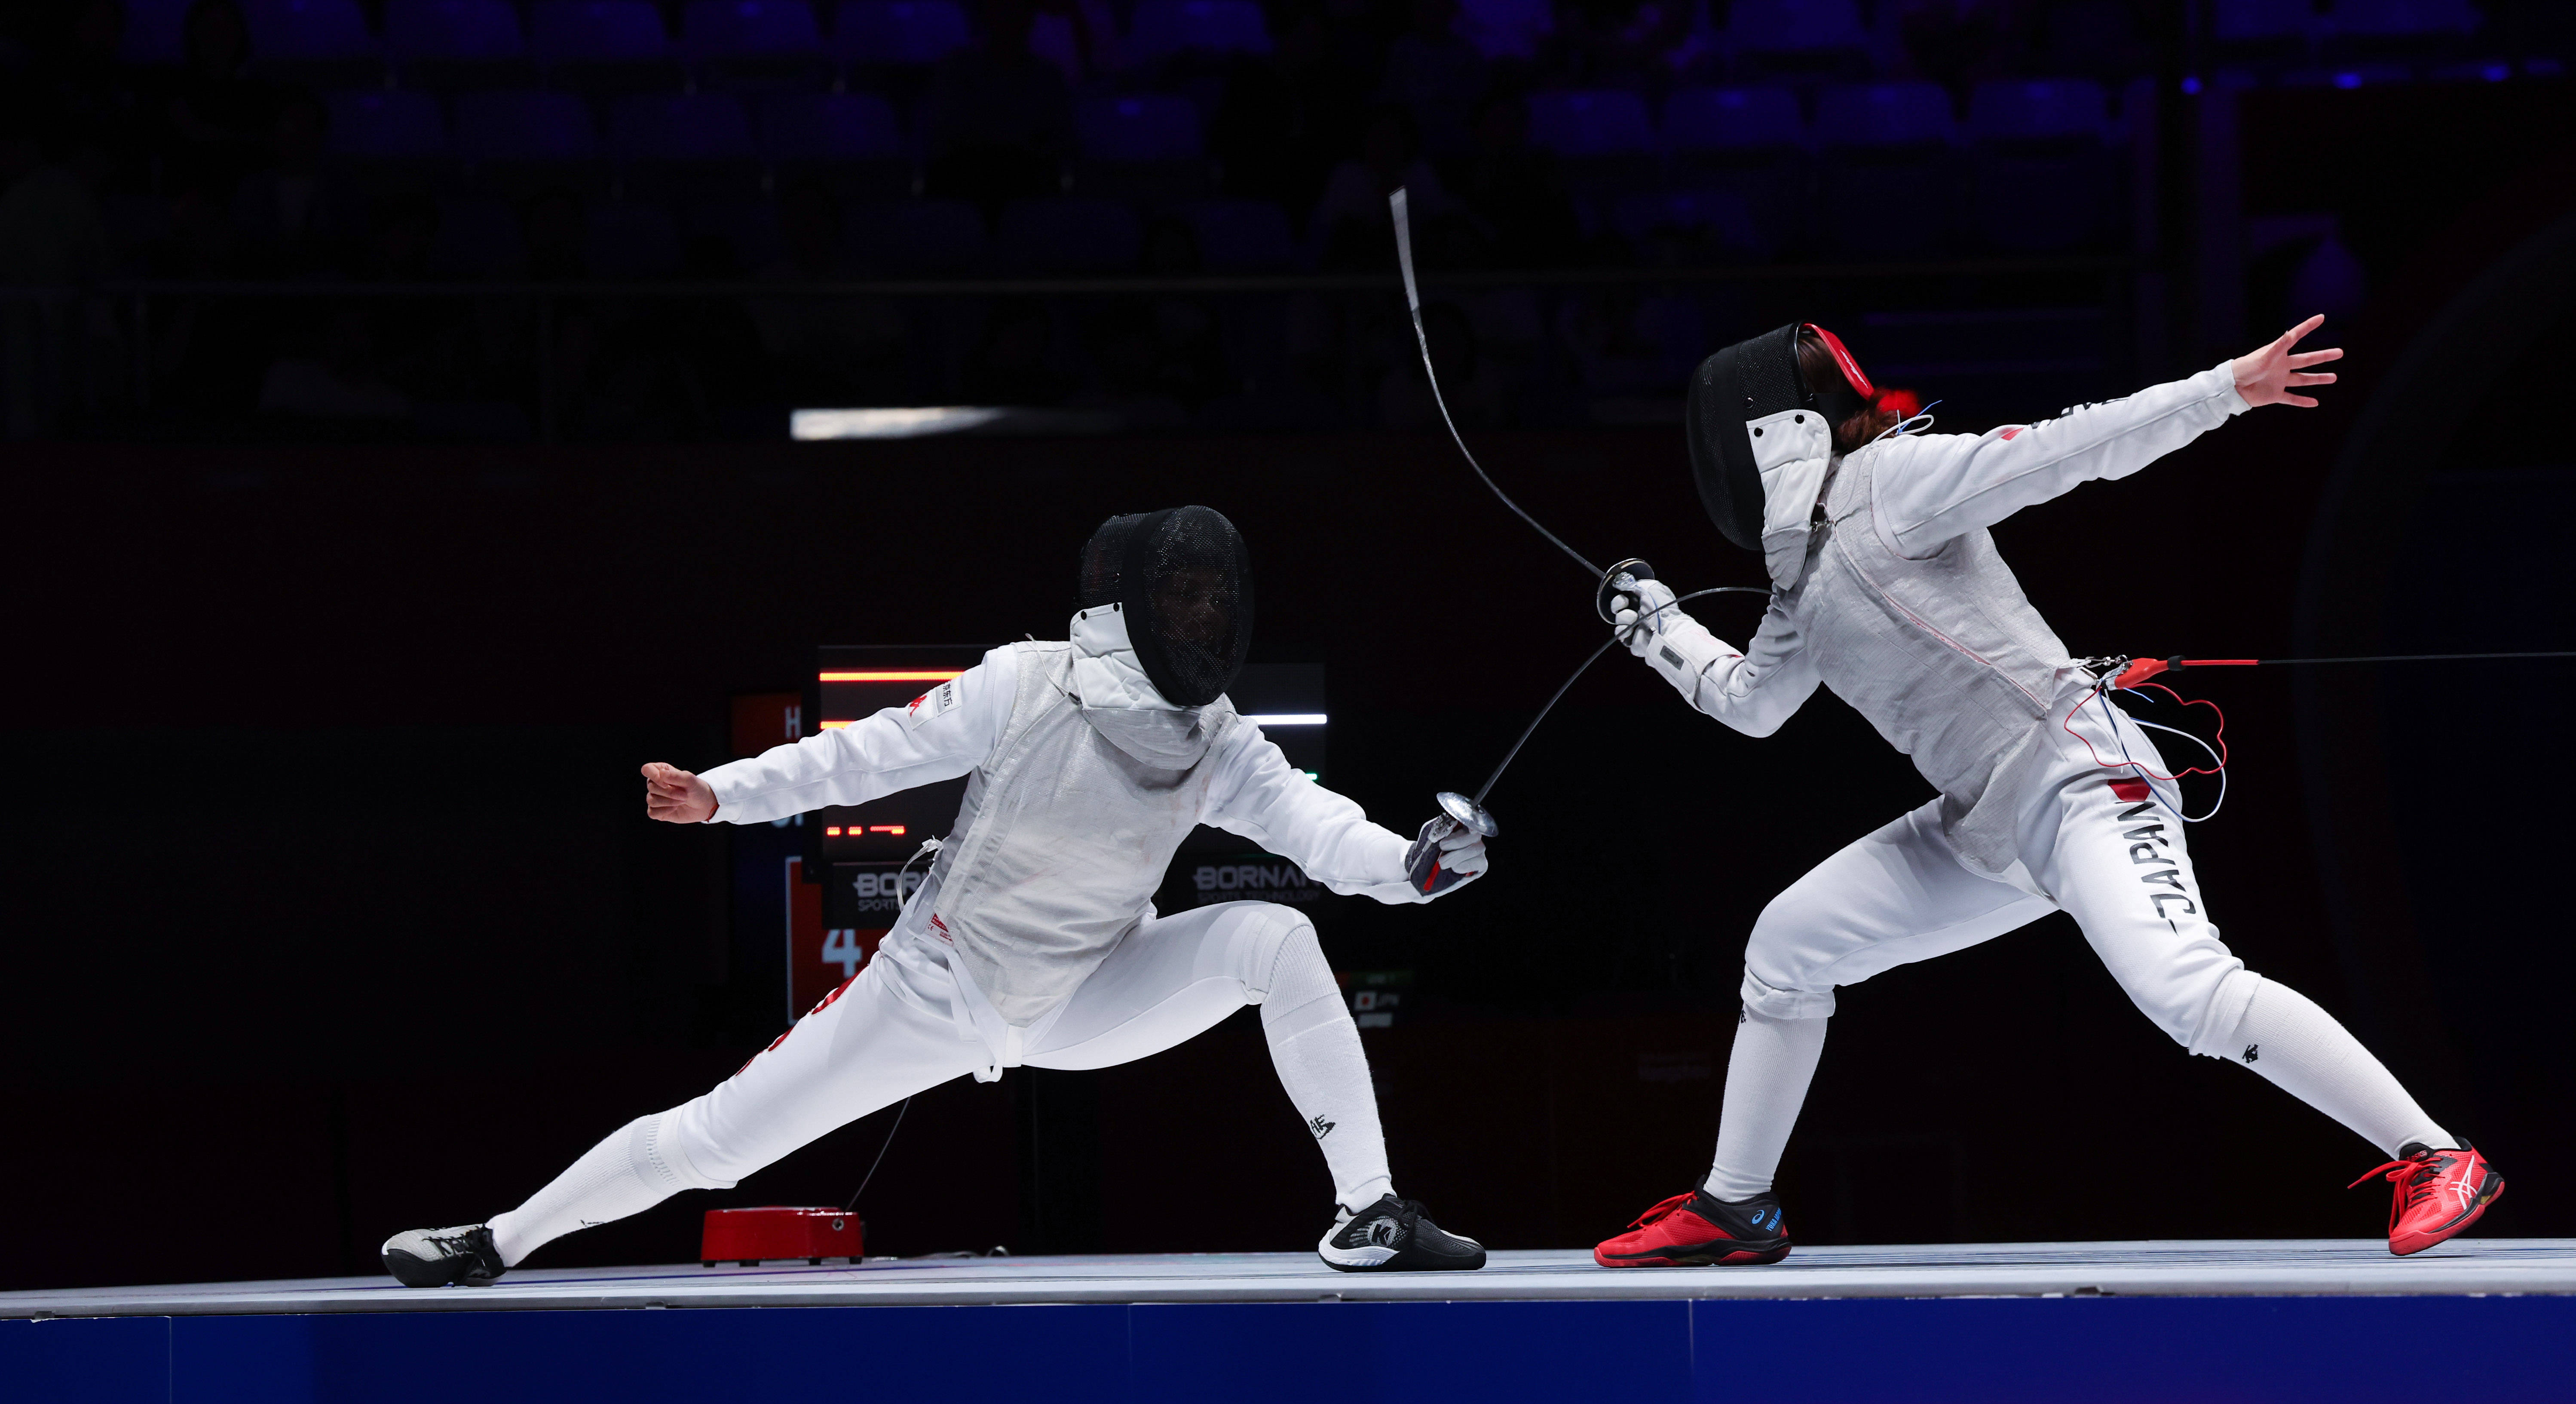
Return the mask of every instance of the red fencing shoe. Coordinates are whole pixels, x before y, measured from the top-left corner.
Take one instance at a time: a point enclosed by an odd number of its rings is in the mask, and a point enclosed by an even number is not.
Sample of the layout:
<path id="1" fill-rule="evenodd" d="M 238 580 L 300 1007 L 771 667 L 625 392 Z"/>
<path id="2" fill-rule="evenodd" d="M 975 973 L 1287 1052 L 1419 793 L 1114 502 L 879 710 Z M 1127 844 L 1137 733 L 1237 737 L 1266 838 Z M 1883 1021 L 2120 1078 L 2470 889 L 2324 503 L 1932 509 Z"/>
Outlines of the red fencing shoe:
<path id="1" fill-rule="evenodd" d="M 2472 1147 L 2433 1149 L 2416 1142 L 2400 1148 L 2400 1158 L 2377 1167 L 2352 1183 L 2352 1188 L 2376 1176 L 2391 1181 L 2394 1187 L 2389 1229 L 2390 1252 L 2403 1257 L 2434 1246 L 2470 1227 L 2502 1193 L 2505 1182 Z"/>
<path id="2" fill-rule="evenodd" d="M 1701 1266 L 1770 1264 L 1785 1258 L 1792 1248 L 1777 1198 L 1769 1193 L 1736 1203 L 1723 1202 L 1698 1189 L 1660 1201 L 1631 1224 L 1628 1231 L 1595 1246 L 1595 1263 L 1605 1267 Z"/>

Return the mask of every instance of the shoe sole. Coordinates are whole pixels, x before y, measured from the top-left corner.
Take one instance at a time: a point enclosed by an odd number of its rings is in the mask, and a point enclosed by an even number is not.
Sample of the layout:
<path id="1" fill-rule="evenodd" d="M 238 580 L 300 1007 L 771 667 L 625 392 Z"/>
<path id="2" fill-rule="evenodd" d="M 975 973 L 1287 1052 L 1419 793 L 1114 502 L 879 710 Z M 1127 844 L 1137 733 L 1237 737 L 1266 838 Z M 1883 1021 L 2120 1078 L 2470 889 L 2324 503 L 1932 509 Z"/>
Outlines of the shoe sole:
<path id="1" fill-rule="evenodd" d="M 413 1288 L 431 1288 L 452 1285 L 458 1280 L 458 1268 L 447 1260 L 424 1260 L 405 1252 L 389 1251 L 381 1255 L 386 1270 L 402 1285 Z"/>
<path id="2" fill-rule="evenodd" d="M 1434 1257 L 1426 1254 L 1412 1254 L 1379 1248 L 1372 1251 L 1385 1255 L 1369 1261 L 1340 1262 L 1319 1252 L 1319 1257 L 1328 1266 L 1340 1272 L 1407 1272 L 1479 1270 L 1486 1265 L 1486 1255 L 1480 1251 L 1471 1258 Z"/>
<path id="3" fill-rule="evenodd" d="M 2410 1246 L 2401 1248 L 2393 1238 L 2389 1249 L 2395 1256 L 2409 1256 L 2439 1245 L 2471 1227 L 2503 1193 L 2506 1184 L 2501 1176 L 2490 1172 L 2485 1188 L 2479 1199 L 2460 1215 L 2436 1229 L 2415 1236 Z"/>
<path id="4" fill-rule="evenodd" d="M 1613 1256 L 1596 1247 L 1594 1258 L 1597 1265 L 1606 1268 L 1747 1266 L 1766 1265 L 1781 1261 L 1789 1255 L 1793 1245 L 1784 1240 L 1768 1246 L 1749 1245 L 1736 1240 L 1717 1240 L 1706 1243 L 1630 1256 Z"/>

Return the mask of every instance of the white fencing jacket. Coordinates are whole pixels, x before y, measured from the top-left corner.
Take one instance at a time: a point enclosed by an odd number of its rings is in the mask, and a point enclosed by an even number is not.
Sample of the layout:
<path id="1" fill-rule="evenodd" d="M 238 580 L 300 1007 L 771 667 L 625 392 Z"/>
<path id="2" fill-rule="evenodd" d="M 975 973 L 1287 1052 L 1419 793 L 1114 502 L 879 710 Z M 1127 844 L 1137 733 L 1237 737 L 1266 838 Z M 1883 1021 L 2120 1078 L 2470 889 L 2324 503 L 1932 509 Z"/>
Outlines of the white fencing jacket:
<path id="1" fill-rule="evenodd" d="M 960 812 L 925 883 L 907 905 L 899 926 L 949 950 L 975 1020 L 998 1051 L 1055 1009 L 1146 915 L 1180 841 L 1200 822 L 1223 828 L 1294 861 L 1329 890 L 1396 903 L 1422 900 L 1405 877 L 1408 840 L 1368 820 L 1358 804 L 1316 784 L 1223 697 L 1203 708 L 1179 709 L 1162 699 L 1137 664 L 1119 607 L 1112 605 L 1074 615 L 1071 641 L 1012 643 L 905 706 L 705 772 L 724 821 L 753 824 L 828 805 L 855 805 L 913 786 L 970 774 Z"/>
<path id="2" fill-rule="evenodd" d="M 1747 649 L 1739 653 L 1684 615 L 1664 625 L 1645 656 L 1698 709 L 1756 737 L 1773 733 L 1821 683 L 1862 713 L 1941 792 L 1943 831 L 1970 866 L 2000 878 L 2014 865 L 2014 830 L 2024 791 L 2046 749 L 2038 740 L 2093 683 L 2030 604 L 1995 548 L 1988 528 L 2021 508 L 2054 498 L 2086 480 L 2123 478 L 2248 408 L 2225 362 L 2207 372 L 2033 424 L 2006 426 L 1978 435 L 1893 435 L 1837 459 L 1821 416 L 1786 412 L 1749 424 L 1766 493 L 1763 545 L 1773 587 L 1770 605 Z"/>

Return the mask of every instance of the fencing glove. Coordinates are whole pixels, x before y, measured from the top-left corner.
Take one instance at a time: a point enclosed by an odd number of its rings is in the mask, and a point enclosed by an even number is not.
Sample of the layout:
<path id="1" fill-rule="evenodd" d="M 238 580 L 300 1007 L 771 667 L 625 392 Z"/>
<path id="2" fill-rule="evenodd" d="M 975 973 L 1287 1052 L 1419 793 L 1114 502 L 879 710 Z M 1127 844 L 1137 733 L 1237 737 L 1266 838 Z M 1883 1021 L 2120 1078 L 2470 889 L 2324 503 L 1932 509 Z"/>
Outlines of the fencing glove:
<path id="1" fill-rule="evenodd" d="M 1659 579 L 1630 580 L 1616 597 L 1622 607 L 1614 611 L 1614 632 L 1634 656 L 1645 657 L 1654 636 L 1672 625 L 1678 615 L 1674 592 Z"/>
<path id="2" fill-rule="evenodd" d="M 1420 901 L 1428 901 L 1486 872 L 1490 866 L 1484 835 L 1444 816 L 1428 820 L 1407 852 L 1407 873 Z"/>

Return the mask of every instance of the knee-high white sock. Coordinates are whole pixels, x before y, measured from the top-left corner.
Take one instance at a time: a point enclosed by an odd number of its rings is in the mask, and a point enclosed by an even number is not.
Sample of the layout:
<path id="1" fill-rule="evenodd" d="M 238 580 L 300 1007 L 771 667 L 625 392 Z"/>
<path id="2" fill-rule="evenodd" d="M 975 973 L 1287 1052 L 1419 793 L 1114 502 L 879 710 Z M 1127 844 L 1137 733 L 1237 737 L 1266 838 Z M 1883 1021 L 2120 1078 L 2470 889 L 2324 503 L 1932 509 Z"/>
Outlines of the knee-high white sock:
<path id="1" fill-rule="evenodd" d="M 663 1132 L 669 1112 L 642 1117 L 602 1140 L 525 1203 L 490 1220 L 495 1246 L 506 1266 L 515 1266 L 536 1248 L 575 1229 L 607 1223 L 641 1212 L 683 1188 L 716 1187 L 697 1173 Z"/>
<path id="2" fill-rule="evenodd" d="M 1300 927 L 1281 947 L 1261 1009 L 1264 1031 L 1279 1078 L 1324 1153 L 1339 1205 L 1357 1211 L 1392 1191 L 1376 1098 L 1361 1041 L 1311 927 Z"/>
<path id="3" fill-rule="evenodd" d="M 2332 1016 L 2296 990 L 2267 979 L 2257 988 L 2226 1047 L 2231 1057 L 2392 1155 L 2410 1141 L 2444 1149 L 2460 1144 L 2426 1114 L 2388 1070 Z"/>
<path id="4" fill-rule="evenodd" d="M 1775 1019 L 1743 1008 L 1729 1061 L 1714 1163 L 1702 1187 L 1720 1201 L 1739 1201 L 1769 1192 L 1781 1158 L 1817 1067 L 1826 1033 L 1827 1018 Z"/>

